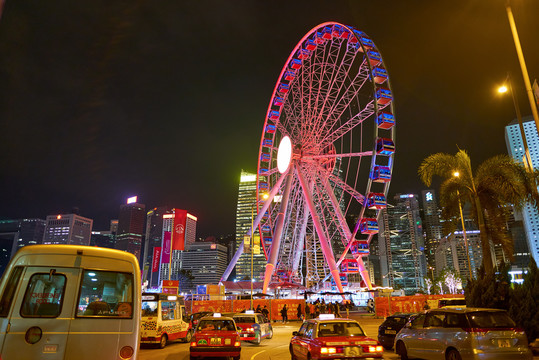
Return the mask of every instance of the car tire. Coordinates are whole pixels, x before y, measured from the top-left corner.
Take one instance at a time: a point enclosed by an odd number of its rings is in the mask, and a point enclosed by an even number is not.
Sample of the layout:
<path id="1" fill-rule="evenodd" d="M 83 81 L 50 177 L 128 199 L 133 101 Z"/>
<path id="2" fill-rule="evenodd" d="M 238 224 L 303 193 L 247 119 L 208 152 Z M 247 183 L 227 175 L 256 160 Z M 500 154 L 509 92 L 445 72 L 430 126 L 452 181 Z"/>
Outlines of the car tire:
<path id="1" fill-rule="evenodd" d="M 241 356 L 242 355 L 237 355 L 239 356 L 233 357 L 233 360 L 240 360 Z"/>
<path id="2" fill-rule="evenodd" d="M 269 332 L 267 338 L 270 339 L 272 339 L 273 335 L 273 329 L 271 328 L 270 327 Z"/>
<path id="3" fill-rule="evenodd" d="M 193 331 L 191 330 L 190 329 L 187 333 L 186 337 L 183 340 L 184 342 L 189 343 L 192 339 L 193 335 Z"/>
<path id="4" fill-rule="evenodd" d="M 401 360 L 408 360 L 408 357 L 406 348 L 405 344 L 401 341 L 399 341 L 396 345 L 396 352 L 401 358 Z"/>
<path id="5" fill-rule="evenodd" d="M 459 352 L 455 349 L 450 349 L 446 354 L 446 360 L 462 360 L 462 358 Z"/>
<path id="6" fill-rule="evenodd" d="M 256 331 L 255 333 L 255 337 L 254 344 L 259 345 L 261 342 L 261 333 L 260 331 Z"/>
<path id="7" fill-rule="evenodd" d="M 162 334 L 159 344 L 159 348 L 163 349 L 164 348 L 165 348 L 167 344 L 168 338 L 166 334 Z"/>
<path id="8" fill-rule="evenodd" d="M 190 354 L 190 360 L 197 360 L 198 358 L 197 357 Z"/>

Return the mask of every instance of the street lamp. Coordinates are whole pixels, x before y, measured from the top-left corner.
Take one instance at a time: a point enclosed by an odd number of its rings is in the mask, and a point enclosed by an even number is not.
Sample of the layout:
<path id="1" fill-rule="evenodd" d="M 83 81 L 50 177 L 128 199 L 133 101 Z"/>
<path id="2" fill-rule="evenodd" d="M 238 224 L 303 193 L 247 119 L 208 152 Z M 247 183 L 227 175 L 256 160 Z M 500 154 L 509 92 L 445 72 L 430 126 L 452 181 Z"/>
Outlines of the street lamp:
<path id="1" fill-rule="evenodd" d="M 514 41 L 523 77 L 526 89 L 532 112 L 535 122 L 537 131 L 539 132 L 539 117 L 532 88 L 530 82 L 528 73 L 521 46 L 516 27 L 509 0 L 506 0 L 506 9 L 508 18 Z"/>
<path id="2" fill-rule="evenodd" d="M 533 168 L 532 162 L 527 142 L 523 125 L 520 109 L 517 100 L 516 95 L 512 88 L 512 83 L 511 78 L 509 72 L 506 79 L 506 81 L 508 88 L 505 84 L 499 87 L 498 90 L 499 93 L 506 93 L 508 90 L 511 94 L 512 98 L 517 118 L 519 125 L 521 135 L 523 142 L 525 153 L 524 159 L 524 163 L 527 169 L 531 171 Z"/>
<path id="3" fill-rule="evenodd" d="M 464 220 L 463 216 L 463 212 L 460 199 L 460 194 L 458 188 L 457 191 L 457 195 L 458 201 L 461 220 L 462 226 L 465 245 L 465 247 L 467 258 L 469 277 L 471 279 L 473 278 L 472 273 L 471 263 L 470 261 L 468 243 Z M 456 170 L 453 174 L 454 177 L 459 177 L 460 173 Z"/>

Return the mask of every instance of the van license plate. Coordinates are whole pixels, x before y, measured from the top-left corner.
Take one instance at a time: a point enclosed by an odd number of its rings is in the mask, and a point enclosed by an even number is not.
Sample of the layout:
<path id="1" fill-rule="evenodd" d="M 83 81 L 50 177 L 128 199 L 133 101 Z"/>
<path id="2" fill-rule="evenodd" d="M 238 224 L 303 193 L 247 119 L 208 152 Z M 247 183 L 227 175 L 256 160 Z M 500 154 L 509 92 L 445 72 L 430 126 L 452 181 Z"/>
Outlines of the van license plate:
<path id="1" fill-rule="evenodd" d="M 344 355 L 346 356 L 350 356 L 355 357 L 353 356 L 358 356 L 362 355 L 362 349 L 361 347 L 357 347 L 345 346 L 344 349 Z"/>

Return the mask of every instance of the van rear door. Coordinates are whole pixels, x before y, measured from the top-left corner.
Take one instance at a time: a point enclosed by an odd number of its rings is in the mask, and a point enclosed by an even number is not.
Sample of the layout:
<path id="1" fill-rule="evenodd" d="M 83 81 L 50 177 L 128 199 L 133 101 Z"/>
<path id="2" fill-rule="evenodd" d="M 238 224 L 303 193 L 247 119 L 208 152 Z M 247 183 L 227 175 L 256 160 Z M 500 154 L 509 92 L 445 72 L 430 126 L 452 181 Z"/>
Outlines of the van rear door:
<path id="1" fill-rule="evenodd" d="M 80 268 L 44 267 L 24 267 L 18 288 L 14 291 L 14 299 L 8 315 L 8 321 L 2 346 L 1 355 L 2 360 L 29 359 L 37 359 L 46 358 L 52 360 L 64 359 L 65 346 L 70 327 L 70 322 L 74 315 L 74 302 L 78 287 L 80 272 Z"/>

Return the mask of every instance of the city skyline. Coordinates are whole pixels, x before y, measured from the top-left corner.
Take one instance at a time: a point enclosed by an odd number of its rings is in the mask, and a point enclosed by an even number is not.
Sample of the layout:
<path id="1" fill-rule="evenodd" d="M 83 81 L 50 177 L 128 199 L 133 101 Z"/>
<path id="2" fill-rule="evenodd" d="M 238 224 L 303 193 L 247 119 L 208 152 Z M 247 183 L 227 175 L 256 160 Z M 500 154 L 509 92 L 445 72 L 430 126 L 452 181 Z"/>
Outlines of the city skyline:
<path id="1" fill-rule="evenodd" d="M 420 161 L 433 152 L 455 153 L 458 147 L 469 151 L 474 167 L 489 157 L 506 153 L 503 128 L 515 118 L 512 99 L 495 95 L 495 90 L 510 70 L 523 115 L 530 113 L 503 1 L 485 4 L 476 2 L 460 7 L 451 2 L 419 2 L 413 5 L 388 0 L 383 6 L 352 1 L 337 1 L 330 4 L 303 1 L 262 3 L 240 2 L 233 7 L 211 1 L 207 4 L 165 4 L 156 8 L 138 1 L 132 4 L 76 4 L 61 2 L 28 5 L 6 1 L 0 21 L 0 51 L 7 55 L 0 60 L 2 72 L 0 118 L 1 145 L 0 218 L 44 218 L 49 214 L 67 213 L 76 206 L 82 215 L 95 219 L 94 228 L 104 231 L 110 220 L 118 217 L 118 206 L 129 196 L 137 195 L 148 208 L 165 205 L 189 209 L 197 218 L 200 237 L 234 232 L 239 169 L 256 171 L 257 152 L 268 102 L 285 60 L 303 35 L 318 24 L 332 20 L 356 27 L 370 35 L 384 56 L 394 95 L 397 121 L 395 166 L 389 198 L 396 193 L 419 193 L 424 188 L 416 174 Z M 513 10 L 531 80 L 539 76 L 539 52 L 534 45 L 534 36 L 539 30 L 533 15 L 539 13 L 539 3 L 515 2 Z"/>

